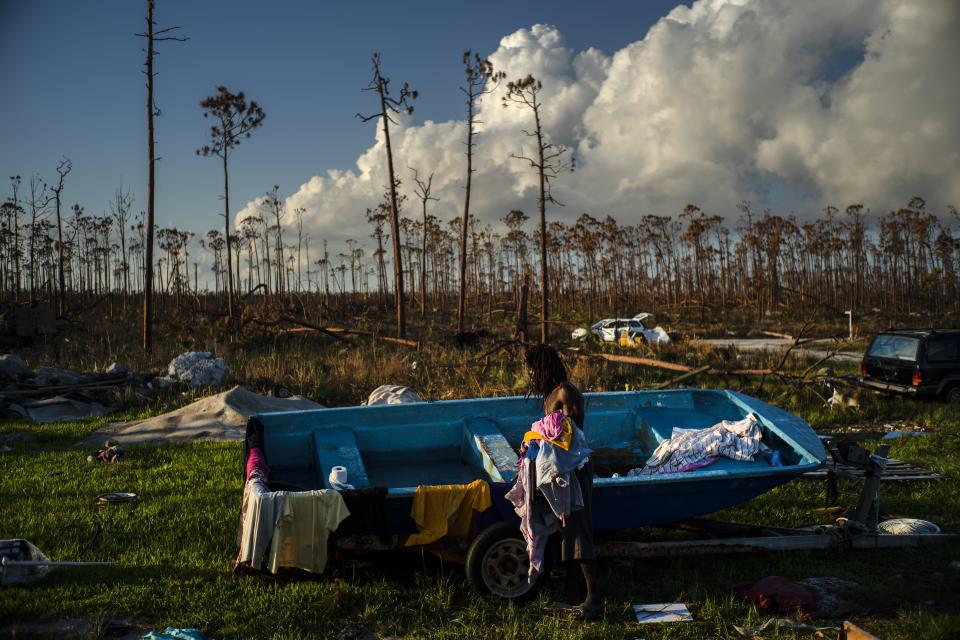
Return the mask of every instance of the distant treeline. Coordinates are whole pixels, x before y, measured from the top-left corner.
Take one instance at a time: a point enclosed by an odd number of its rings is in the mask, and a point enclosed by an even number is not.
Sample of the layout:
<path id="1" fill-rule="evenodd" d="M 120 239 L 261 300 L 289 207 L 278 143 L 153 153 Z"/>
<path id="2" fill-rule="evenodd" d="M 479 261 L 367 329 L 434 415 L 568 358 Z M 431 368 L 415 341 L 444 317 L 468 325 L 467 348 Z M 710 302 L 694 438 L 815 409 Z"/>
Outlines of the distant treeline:
<path id="1" fill-rule="evenodd" d="M 707 214 L 691 204 L 677 216 L 645 215 L 632 225 L 583 213 L 572 225 L 554 220 L 547 225 L 548 275 L 554 309 L 561 312 L 630 313 L 673 305 L 750 309 L 761 315 L 774 308 L 874 309 L 890 314 L 919 311 L 948 316 L 960 311 L 958 212 L 951 206 L 944 216 L 928 211 L 922 198 L 914 198 L 904 207 L 883 215 L 869 214 L 858 204 L 841 211 L 831 206 L 809 221 L 752 210 L 748 202 L 740 205 L 735 220 Z M 11 193 L 0 209 L 0 298 L 4 303 L 143 292 L 145 229 L 143 214 L 131 216 L 132 196 L 118 189 L 108 215 L 89 215 L 77 204 L 64 213 L 62 242 L 52 219 L 58 193 L 35 176 L 25 185 L 13 177 Z M 339 299 L 373 299 L 392 307 L 392 277 L 388 267 L 387 203 L 367 212 L 375 247 L 369 253 L 355 240 L 347 240 L 344 251 L 331 254 L 325 241 L 318 246 L 303 229 L 303 210 L 287 211 L 275 189 L 263 201 L 262 215 L 241 220 L 232 239 L 235 250 L 234 281 L 240 294 L 280 297 L 318 295 Z M 523 279 L 529 282 L 532 301 L 541 281 L 538 253 L 541 233 L 524 212 L 513 210 L 502 218 L 503 227 L 480 226 L 471 216 L 466 271 L 468 317 L 515 299 Z M 459 285 L 460 217 L 444 222 L 428 215 L 401 218 L 401 246 L 409 307 L 426 314 L 433 309 L 454 309 Z M 192 231 L 158 227 L 153 291 L 177 299 L 195 294 L 225 295 L 226 274 L 224 233 L 212 229 L 198 239 Z M 213 266 L 200 270 L 198 256 L 207 251 Z M 63 257 L 63 292 L 58 285 L 58 261 Z"/>

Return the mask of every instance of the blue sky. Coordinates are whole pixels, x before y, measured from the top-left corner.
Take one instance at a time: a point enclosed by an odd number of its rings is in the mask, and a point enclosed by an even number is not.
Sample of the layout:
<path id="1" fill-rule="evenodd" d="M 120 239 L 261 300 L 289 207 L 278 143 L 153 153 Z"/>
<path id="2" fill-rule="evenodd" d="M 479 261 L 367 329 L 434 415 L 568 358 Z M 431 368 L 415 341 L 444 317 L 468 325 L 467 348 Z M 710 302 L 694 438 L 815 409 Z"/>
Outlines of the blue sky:
<path id="1" fill-rule="evenodd" d="M 231 202 L 238 208 L 276 183 L 288 194 L 312 176 L 333 168 L 350 169 L 373 139 L 373 123 L 363 125 L 353 114 L 372 110 L 371 95 L 360 90 L 368 83 L 371 51 L 381 51 L 386 73 L 398 82 L 405 80 L 420 91 L 414 121 L 459 119 L 462 111 L 460 54 L 466 47 L 484 53 L 493 52 L 502 36 L 537 23 L 555 24 L 575 52 L 594 46 L 609 54 L 637 39 L 676 3 L 656 1 L 630 2 L 317 2 L 181 1 L 157 0 L 157 26 L 179 25 L 190 42 L 161 44 L 158 62 L 157 102 L 163 113 L 157 122 L 158 180 L 157 223 L 180 225 L 201 230 L 219 225 L 221 181 L 217 161 L 193 155 L 207 133 L 198 102 L 222 83 L 260 102 L 268 115 L 263 127 L 232 156 Z M 0 105 L 0 170 L 3 176 L 38 174 L 51 180 L 60 157 L 70 157 L 74 168 L 65 188 L 65 202 L 82 204 L 88 213 L 101 214 L 120 183 L 134 190 L 137 210 L 145 206 L 145 99 L 142 40 L 133 36 L 144 29 L 144 2 L 121 0 L 23 2 L 0 0 L 0 60 L 6 87 Z"/>

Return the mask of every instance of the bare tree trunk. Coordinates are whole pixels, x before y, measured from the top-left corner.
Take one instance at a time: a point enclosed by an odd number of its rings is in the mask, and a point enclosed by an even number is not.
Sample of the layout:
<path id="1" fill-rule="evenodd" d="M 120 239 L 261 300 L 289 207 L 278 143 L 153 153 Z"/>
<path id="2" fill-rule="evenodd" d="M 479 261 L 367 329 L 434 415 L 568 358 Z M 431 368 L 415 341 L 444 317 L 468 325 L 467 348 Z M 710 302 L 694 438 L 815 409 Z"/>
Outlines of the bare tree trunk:
<path id="1" fill-rule="evenodd" d="M 549 344 L 549 331 L 548 327 L 549 309 L 548 277 L 547 264 L 547 243 L 545 214 L 546 196 L 544 148 L 539 111 L 535 109 L 536 135 L 538 144 L 539 162 L 539 182 L 540 194 L 539 201 L 541 254 L 540 259 L 542 287 L 541 292 L 541 344 Z"/>
<path id="2" fill-rule="evenodd" d="M 467 171 L 463 217 L 461 221 L 462 225 L 459 271 L 460 283 L 458 303 L 458 316 L 457 333 L 461 335 L 464 331 L 465 318 L 467 243 L 467 238 L 469 219 L 469 213 L 472 177 L 472 160 L 474 125 L 474 101 L 472 95 L 468 98 L 468 116 L 467 125 L 468 129 L 467 146 Z"/>
<path id="3" fill-rule="evenodd" d="M 148 171 L 145 257 L 144 262 L 145 268 L 143 298 L 143 328 L 142 335 L 143 349 L 148 353 L 152 352 L 153 340 L 152 324 L 153 316 L 153 262 L 155 206 L 155 151 L 153 84 L 154 34 L 154 23 L 153 18 L 154 0 L 147 0 L 147 35 L 148 47 L 146 63 L 147 71 L 147 114 L 148 136 Z"/>
<path id="4" fill-rule="evenodd" d="M 228 314 L 231 319 L 234 315 L 234 301 L 233 278 L 232 246 L 230 230 L 230 219 L 228 169 L 227 161 L 229 149 L 224 148 L 222 156 L 223 160 L 224 177 L 225 227 L 225 236 L 227 259 L 227 288 Z M 225 122 L 222 126 L 226 128 Z"/>
<path id="5" fill-rule="evenodd" d="M 395 177 L 391 142 L 389 134 L 389 119 L 382 81 L 378 81 L 377 86 L 381 104 L 381 114 L 387 154 L 390 186 L 392 246 L 394 254 L 394 278 L 397 327 L 397 337 L 406 338 L 405 327 L 404 293 L 401 250 L 400 230 Z"/>

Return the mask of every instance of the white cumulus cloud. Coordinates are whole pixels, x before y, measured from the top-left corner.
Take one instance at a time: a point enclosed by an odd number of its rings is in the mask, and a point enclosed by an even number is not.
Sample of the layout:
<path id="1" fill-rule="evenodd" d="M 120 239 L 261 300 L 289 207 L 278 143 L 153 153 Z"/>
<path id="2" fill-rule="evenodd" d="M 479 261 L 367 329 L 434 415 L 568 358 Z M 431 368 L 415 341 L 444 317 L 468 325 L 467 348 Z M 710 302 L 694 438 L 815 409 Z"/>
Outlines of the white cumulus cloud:
<path id="1" fill-rule="evenodd" d="M 544 126 L 552 141 L 566 145 L 577 159 L 577 171 L 557 177 L 553 193 L 566 207 L 550 207 L 550 219 L 572 220 L 585 211 L 635 224 L 646 213 L 677 214 L 687 202 L 732 218 L 735 204 L 745 199 L 780 212 L 815 212 L 827 204 L 863 203 L 880 213 L 903 204 L 913 195 L 923 195 L 933 206 L 960 205 L 960 120 L 955 114 L 960 95 L 956 60 L 960 60 L 960 4 L 953 0 L 803 0 L 701 0 L 689 7 L 679 6 L 632 43 L 609 56 L 594 48 L 579 52 L 569 49 L 557 28 L 540 24 L 505 36 L 488 58 L 512 80 L 531 73 L 543 83 Z M 509 156 L 534 149 L 521 130 L 533 127 L 530 111 L 501 105 L 502 88 L 482 102 L 471 211 L 483 223 L 495 224 L 510 209 L 536 210 L 536 178 L 527 164 Z M 288 210 L 302 206 L 311 236 L 337 243 L 352 237 L 371 246 L 364 210 L 379 203 L 387 182 L 383 134 L 378 126 L 376 139 L 351 169 L 332 169 L 307 181 L 285 200 Z M 424 175 L 434 172 L 432 213 L 445 220 L 461 214 L 463 201 L 465 123 L 461 120 L 416 124 L 406 115 L 390 130 L 397 170 L 410 197 L 404 213 L 418 217 L 409 165 Z M 257 209 L 253 201 L 238 214 L 238 220 Z"/>

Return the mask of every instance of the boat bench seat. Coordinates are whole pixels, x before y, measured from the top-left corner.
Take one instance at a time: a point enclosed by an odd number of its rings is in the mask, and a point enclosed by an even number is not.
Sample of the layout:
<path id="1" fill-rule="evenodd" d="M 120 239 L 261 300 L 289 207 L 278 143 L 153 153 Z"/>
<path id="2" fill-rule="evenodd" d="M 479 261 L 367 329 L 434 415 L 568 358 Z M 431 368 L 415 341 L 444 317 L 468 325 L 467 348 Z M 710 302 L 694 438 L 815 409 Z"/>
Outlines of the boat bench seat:
<path id="1" fill-rule="evenodd" d="M 347 482 L 356 488 L 369 487 L 370 482 L 352 429 L 344 427 L 319 429 L 313 433 L 318 474 L 325 487 L 329 487 L 327 479 L 333 466 L 342 466 L 346 468 L 348 476 Z"/>
<path id="2" fill-rule="evenodd" d="M 514 481 L 516 470 L 516 461 L 517 455 L 494 420 L 487 418 L 467 418 L 464 422 L 462 452 L 463 459 L 472 461 L 485 470 L 491 481 L 510 483 Z"/>

